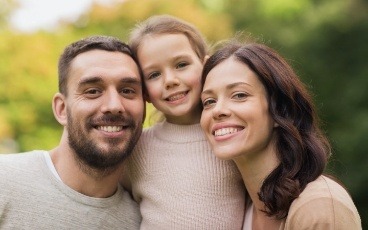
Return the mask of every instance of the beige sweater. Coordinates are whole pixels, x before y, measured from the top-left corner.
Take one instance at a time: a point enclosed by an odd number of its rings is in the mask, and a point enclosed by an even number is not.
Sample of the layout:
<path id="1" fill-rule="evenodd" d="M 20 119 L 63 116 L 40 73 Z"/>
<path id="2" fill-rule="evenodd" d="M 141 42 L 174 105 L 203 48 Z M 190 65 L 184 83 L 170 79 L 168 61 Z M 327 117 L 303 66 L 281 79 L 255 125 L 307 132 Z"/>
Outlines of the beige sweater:
<path id="1" fill-rule="evenodd" d="M 321 176 L 314 181 L 308 184 L 307 186 L 297 199 L 293 201 L 286 219 L 281 225 L 280 230 L 292 230 L 296 229 L 313 230 L 360 230 L 362 229 L 360 217 L 351 197 L 343 187 L 334 181 L 324 176 Z"/>
<path id="2" fill-rule="evenodd" d="M 211 151 L 199 124 L 184 126 L 162 122 L 148 129 L 145 129 L 131 157 L 128 161 L 129 165 L 127 175 L 130 179 L 134 198 L 139 203 L 142 217 L 141 229 L 171 229 L 224 229 L 229 230 L 241 229 L 244 213 L 245 191 L 240 174 L 232 161 L 222 161 L 216 158 Z"/>

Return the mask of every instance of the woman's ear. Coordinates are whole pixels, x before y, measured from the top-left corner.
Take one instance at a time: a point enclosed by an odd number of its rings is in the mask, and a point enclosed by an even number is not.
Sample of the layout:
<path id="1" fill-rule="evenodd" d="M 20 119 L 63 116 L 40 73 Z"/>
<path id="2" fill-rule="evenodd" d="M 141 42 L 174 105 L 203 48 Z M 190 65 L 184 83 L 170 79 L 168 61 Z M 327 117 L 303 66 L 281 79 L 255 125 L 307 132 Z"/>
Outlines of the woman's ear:
<path id="1" fill-rule="evenodd" d="M 64 95 L 60 93 L 56 93 L 53 98 L 52 105 L 52 107 L 55 119 L 62 125 L 65 126 L 67 125 L 67 109 L 65 100 L 66 100 L 65 96 Z"/>

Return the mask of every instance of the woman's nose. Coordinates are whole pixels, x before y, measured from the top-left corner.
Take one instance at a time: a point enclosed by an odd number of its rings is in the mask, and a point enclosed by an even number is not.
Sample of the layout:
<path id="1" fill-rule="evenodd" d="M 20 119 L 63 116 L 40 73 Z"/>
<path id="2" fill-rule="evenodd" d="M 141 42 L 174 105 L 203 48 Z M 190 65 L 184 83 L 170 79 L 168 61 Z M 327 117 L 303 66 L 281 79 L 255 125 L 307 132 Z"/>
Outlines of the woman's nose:
<path id="1" fill-rule="evenodd" d="M 212 114 L 215 119 L 220 119 L 226 117 L 228 117 L 230 115 L 230 111 L 227 106 L 227 103 L 225 101 L 219 100 L 218 100 L 215 105 L 213 109 L 212 110 Z"/>

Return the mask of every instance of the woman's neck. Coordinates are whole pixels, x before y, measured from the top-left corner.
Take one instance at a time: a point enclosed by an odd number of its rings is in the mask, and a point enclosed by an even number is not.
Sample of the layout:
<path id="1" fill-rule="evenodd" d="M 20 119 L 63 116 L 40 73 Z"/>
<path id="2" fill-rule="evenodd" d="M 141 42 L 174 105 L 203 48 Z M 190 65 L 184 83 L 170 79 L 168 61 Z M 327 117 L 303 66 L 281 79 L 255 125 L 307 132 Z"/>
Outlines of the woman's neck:
<path id="1" fill-rule="evenodd" d="M 276 152 L 273 147 L 269 147 L 261 152 L 256 153 L 251 155 L 244 155 L 235 159 L 234 160 L 241 174 L 248 193 L 252 201 L 254 206 L 253 213 L 253 229 L 277 229 L 281 222 L 272 217 L 268 217 L 266 213 L 261 210 L 265 210 L 265 205 L 259 198 L 258 194 L 266 177 L 278 166 L 279 162 L 276 155 Z M 274 226 L 273 228 L 269 228 L 270 226 Z"/>

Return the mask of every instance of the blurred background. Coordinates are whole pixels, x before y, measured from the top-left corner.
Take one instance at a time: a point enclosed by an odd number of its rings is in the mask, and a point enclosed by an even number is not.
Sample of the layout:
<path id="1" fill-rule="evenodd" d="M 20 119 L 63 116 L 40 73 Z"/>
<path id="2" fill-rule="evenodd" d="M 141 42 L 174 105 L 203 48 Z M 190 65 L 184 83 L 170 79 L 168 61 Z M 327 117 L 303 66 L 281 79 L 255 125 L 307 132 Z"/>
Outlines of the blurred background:
<path id="1" fill-rule="evenodd" d="M 239 31 L 263 42 L 280 52 L 292 65 L 313 94 L 324 129 L 333 145 L 333 154 L 327 172 L 335 175 L 344 183 L 350 192 L 361 216 L 364 228 L 368 228 L 368 92 L 368 0 L 362 0 L 210 0 L 188 0 L 184 1 L 162 0 L 84 0 L 78 1 L 68 0 L 38 1 L 24 0 L 0 0 L 0 153 L 27 151 L 35 149 L 50 149 L 58 144 L 62 128 L 54 119 L 51 108 L 51 98 L 57 90 L 57 60 L 65 46 L 78 39 L 94 34 L 112 35 L 127 41 L 129 31 L 135 24 L 154 14 L 170 14 L 188 21 L 198 27 L 206 37 L 210 44 L 232 37 Z M 147 112 L 151 113 L 151 106 Z"/>

